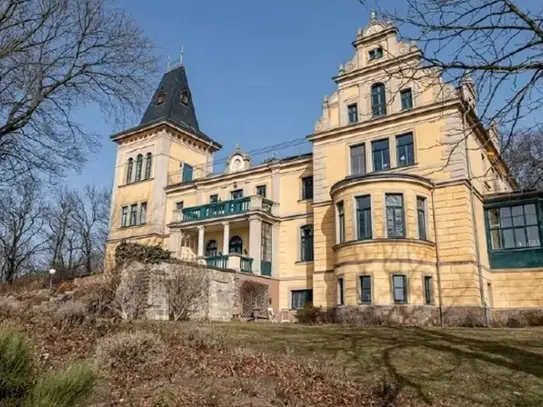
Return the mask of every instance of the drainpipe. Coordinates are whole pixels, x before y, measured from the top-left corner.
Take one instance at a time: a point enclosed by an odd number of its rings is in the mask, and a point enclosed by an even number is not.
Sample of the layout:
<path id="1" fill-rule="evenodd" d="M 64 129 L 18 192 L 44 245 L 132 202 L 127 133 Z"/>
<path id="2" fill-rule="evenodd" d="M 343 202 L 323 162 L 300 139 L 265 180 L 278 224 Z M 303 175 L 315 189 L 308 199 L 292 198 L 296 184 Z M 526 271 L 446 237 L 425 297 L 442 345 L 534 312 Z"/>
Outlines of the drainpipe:
<path id="1" fill-rule="evenodd" d="M 468 180 L 470 187 L 470 195 L 472 218 L 472 226 L 474 231 L 475 237 L 476 263 L 478 270 L 479 284 L 479 288 L 481 300 L 481 304 L 484 310 L 485 325 L 489 327 L 491 322 L 489 310 L 487 306 L 484 291 L 484 285 L 483 272 L 481 262 L 478 227 L 477 226 L 474 200 L 475 200 L 474 186 L 473 184 L 471 167 L 469 155 L 469 150 L 467 142 L 466 125 L 466 117 L 471 108 L 468 104 L 468 107 L 462 115 L 462 122 L 464 141 L 468 176 Z"/>
<path id="2" fill-rule="evenodd" d="M 442 285 L 441 279 L 440 260 L 438 239 L 437 226 L 437 219 L 435 207 L 435 201 L 434 192 L 436 188 L 432 187 L 431 193 L 433 213 L 433 220 L 434 238 L 436 258 L 436 268 L 438 284 L 438 292 L 439 310 L 439 314 L 440 326 L 444 327 L 443 314 Z"/>

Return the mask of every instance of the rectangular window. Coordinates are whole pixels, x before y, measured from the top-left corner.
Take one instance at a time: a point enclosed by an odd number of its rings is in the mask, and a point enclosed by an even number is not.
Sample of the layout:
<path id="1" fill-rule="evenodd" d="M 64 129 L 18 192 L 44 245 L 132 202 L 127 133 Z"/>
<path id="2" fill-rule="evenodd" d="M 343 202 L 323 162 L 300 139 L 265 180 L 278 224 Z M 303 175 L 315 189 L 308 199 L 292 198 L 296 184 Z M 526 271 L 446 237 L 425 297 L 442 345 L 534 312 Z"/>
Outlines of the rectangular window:
<path id="1" fill-rule="evenodd" d="M 132 226 L 136 225 L 137 223 L 138 205 L 136 204 L 130 206 L 130 221 L 129 225 Z"/>
<path id="2" fill-rule="evenodd" d="M 387 228 L 387 238 L 404 238 L 405 236 L 404 207 L 403 209 L 403 194 L 386 194 L 386 206 Z"/>
<path id="3" fill-rule="evenodd" d="M 359 145 L 351 146 L 350 148 L 351 170 L 351 175 L 358 175 L 365 174 L 366 170 L 365 159 L 365 147 L 364 143 Z"/>
<path id="4" fill-rule="evenodd" d="M 302 178 L 302 200 L 308 200 L 313 198 L 313 176 L 308 176 L 310 177 L 306 177 Z"/>
<path id="5" fill-rule="evenodd" d="M 417 197 L 417 214 L 418 226 L 419 240 L 427 240 L 426 221 L 426 198 L 422 197 Z"/>
<path id="6" fill-rule="evenodd" d="M 214 203 L 218 202 L 218 194 L 213 194 L 209 196 L 210 203 Z"/>
<path id="7" fill-rule="evenodd" d="M 127 227 L 128 225 L 128 206 L 124 206 L 122 207 L 121 216 L 121 227 Z"/>
<path id="8" fill-rule="evenodd" d="M 271 262 L 272 258 L 272 225 L 268 223 L 262 222 L 261 241 L 261 261 Z"/>
<path id="9" fill-rule="evenodd" d="M 426 305 L 432 305 L 433 303 L 433 288 L 432 277 L 430 276 L 424 276 L 424 283 L 425 301 Z"/>
<path id="10" fill-rule="evenodd" d="M 398 167 L 409 165 L 412 165 L 414 162 L 414 152 L 413 137 L 412 133 L 407 133 L 409 134 L 401 135 L 396 137 L 397 153 L 397 163 Z"/>
<path id="11" fill-rule="evenodd" d="M 412 109 L 413 107 L 412 93 L 411 89 L 405 89 L 400 92 L 401 100 L 401 109 L 404 110 Z"/>
<path id="12" fill-rule="evenodd" d="M 491 246 L 493 250 L 530 248 L 541 247 L 540 229 L 537 210 L 535 203 L 534 204 L 520 205 L 496 208 L 487 210 L 487 216 L 491 241 Z"/>
<path id="13" fill-rule="evenodd" d="M 374 49 L 369 51 L 369 61 L 380 58 L 383 56 L 383 49 L 380 47 Z"/>
<path id="14" fill-rule="evenodd" d="M 175 206 L 177 211 L 181 211 L 182 210 L 184 206 L 184 202 L 182 201 L 178 201 L 180 202 L 176 202 Z"/>
<path id="15" fill-rule="evenodd" d="M 367 196 L 356 197 L 357 213 L 357 237 L 359 240 L 372 238 L 372 232 L 371 209 L 371 198 L 368 194 Z"/>
<path id="16" fill-rule="evenodd" d="M 139 224 L 142 225 L 146 224 L 147 212 L 147 202 L 143 202 L 140 206 L 139 220 Z"/>
<path id="17" fill-rule="evenodd" d="M 263 197 L 266 197 L 266 185 L 261 185 L 256 187 L 256 191 L 257 195 L 259 195 Z"/>
<path id="18" fill-rule="evenodd" d="M 376 171 L 384 170 L 390 168 L 389 140 L 390 139 L 383 139 L 376 141 L 372 142 L 373 162 L 373 170 Z"/>
<path id="19" fill-rule="evenodd" d="M 371 276 L 360 276 L 361 298 L 361 302 L 365 304 L 371 304 L 372 301 L 371 296 Z"/>
<path id="20" fill-rule="evenodd" d="M 311 304 L 313 300 L 313 294 L 311 289 L 306 289 L 302 290 L 291 290 L 291 309 L 297 309 L 302 307 L 306 304 Z"/>
<path id="21" fill-rule="evenodd" d="M 395 304 L 403 304 L 407 303 L 407 280 L 405 275 L 397 275 L 392 275 L 393 292 L 393 296 Z"/>
<path id="22" fill-rule="evenodd" d="M 183 164 L 182 175 L 182 182 L 188 182 L 193 180 L 193 167 L 185 163 Z"/>
<path id="23" fill-rule="evenodd" d="M 243 198 L 243 190 L 239 189 L 240 190 L 235 190 L 231 192 L 231 199 L 234 200 Z"/>
<path id="24" fill-rule="evenodd" d="M 347 107 L 348 111 L 348 123 L 350 124 L 359 122 L 358 121 L 358 107 L 356 103 L 352 104 Z"/>
<path id="25" fill-rule="evenodd" d="M 343 202 L 339 202 L 336 206 L 337 207 L 338 223 L 338 237 L 339 243 L 343 243 L 345 240 L 345 221 L 344 204 Z"/>
<path id="26" fill-rule="evenodd" d="M 340 277 L 340 278 L 337 279 L 337 285 L 338 297 L 337 305 L 339 305 L 341 306 L 345 304 L 344 291 L 344 279 Z"/>
<path id="27" fill-rule="evenodd" d="M 313 225 L 307 225 L 302 227 L 301 228 L 301 261 L 304 262 L 313 261 Z"/>

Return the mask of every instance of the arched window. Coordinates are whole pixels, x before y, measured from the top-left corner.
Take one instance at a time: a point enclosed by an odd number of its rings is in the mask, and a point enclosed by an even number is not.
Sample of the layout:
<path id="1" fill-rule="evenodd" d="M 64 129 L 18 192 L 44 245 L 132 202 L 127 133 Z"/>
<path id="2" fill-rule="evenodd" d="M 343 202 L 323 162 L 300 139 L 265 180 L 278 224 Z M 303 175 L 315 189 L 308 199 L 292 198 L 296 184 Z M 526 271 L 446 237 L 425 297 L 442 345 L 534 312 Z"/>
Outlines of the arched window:
<path id="1" fill-rule="evenodd" d="M 130 158 L 128 160 L 126 172 L 126 183 L 129 184 L 132 180 L 133 164 L 133 160 L 134 159 Z"/>
<path id="2" fill-rule="evenodd" d="M 211 240 L 207 243 L 206 248 L 206 256 L 209 257 L 213 257 L 218 255 L 218 245 L 216 240 Z"/>
<path id="3" fill-rule="evenodd" d="M 148 153 L 146 156 L 146 160 L 145 173 L 144 179 L 149 179 L 151 178 L 152 160 L 152 153 Z"/>
<path id="4" fill-rule="evenodd" d="M 242 245 L 243 245 L 241 237 L 237 236 L 234 236 L 230 239 L 229 244 L 229 251 L 230 253 L 234 253 L 241 254 L 242 252 Z"/>
<path id="5" fill-rule="evenodd" d="M 386 102 L 385 89 L 385 85 L 381 83 L 377 83 L 372 86 L 371 91 L 371 95 L 372 111 L 373 117 L 377 117 L 382 116 L 386 114 Z"/>
<path id="6" fill-rule="evenodd" d="M 141 179 L 142 173 L 143 159 L 143 155 L 139 154 L 137 157 L 136 162 L 135 181 L 140 181 Z"/>

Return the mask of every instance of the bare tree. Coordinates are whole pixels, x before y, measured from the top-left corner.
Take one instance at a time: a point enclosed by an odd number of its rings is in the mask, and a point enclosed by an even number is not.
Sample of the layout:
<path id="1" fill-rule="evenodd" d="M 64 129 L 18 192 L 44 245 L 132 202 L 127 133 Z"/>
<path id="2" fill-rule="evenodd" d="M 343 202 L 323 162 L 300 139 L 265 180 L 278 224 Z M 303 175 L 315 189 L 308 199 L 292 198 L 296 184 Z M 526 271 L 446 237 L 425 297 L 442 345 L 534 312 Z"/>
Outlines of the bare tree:
<path id="1" fill-rule="evenodd" d="M 467 77 L 472 79 L 478 95 L 478 118 L 486 127 L 497 122 L 504 137 L 502 149 L 507 149 L 516 131 L 521 127 L 525 132 L 541 125 L 537 122 L 543 111 L 543 99 L 541 93 L 543 86 L 543 12 L 535 3 L 531 5 L 514 0 L 406 0 L 399 3 L 360 0 L 366 7 L 377 9 L 381 18 L 391 22 L 399 28 L 402 39 L 416 42 L 422 51 L 421 70 L 439 74 L 445 83 L 457 85 Z"/>
<path id="2" fill-rule="evenodd" d="M 512 173 L 518 181 L 520 187 L 524 189 L 534 189 L 543 190 L 543 132 L 535 130 L 534 131 L 520 132 L 516 133 L 512 139 L 508 148 L 504 152 L 504 157 L 510 168 Z"/>
<path id="3" fill-rule="evenodd" d="M 121 119 L 138 107 L 149 84 L 147 80 L 155 65 L 151 45 L 127 13 L 105 0 L 3 0 L 0 4 L 0 180 L 5 183 L 24 173 L 35 171 L 56 176 L 66 168 L 80 168 L 88 152 L 96 147 L 98 140 L 78 123 L 74 115 L 77 110 L 94 103 L 112 118 Z"/>
<path id="4" fill-rule="evenodd" d="M 44 249 L 43 240 L 39 238 L 43 227 L 43 217 L 45 204 L 41 196 L 41 191 L 38 184 L 32 180 L 26 180 L 14 190 L 0 190 L 0 281 L 10 283 L 17 277 L 31 271 L 37 255 Z"/>
<path id="5" fill-rule="evenodd" d="M 207 292 L 209 284 L 209 276 L 200 268 L 188 265 L 174 265 L 171 270 L 164 276 L 162 281 L 165 292 L 171 319 L 175 321 L 188 320 L 192 314 L 200 310 L 207 299 Z"/>

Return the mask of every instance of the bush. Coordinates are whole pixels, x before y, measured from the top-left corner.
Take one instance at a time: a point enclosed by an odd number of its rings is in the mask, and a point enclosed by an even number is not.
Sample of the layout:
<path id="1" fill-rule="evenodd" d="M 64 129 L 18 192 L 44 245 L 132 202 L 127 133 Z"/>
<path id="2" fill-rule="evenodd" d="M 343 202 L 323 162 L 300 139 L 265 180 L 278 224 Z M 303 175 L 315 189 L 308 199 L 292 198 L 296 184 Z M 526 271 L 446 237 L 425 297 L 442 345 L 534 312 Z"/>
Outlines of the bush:
<path id="1" fill-rule="evenodd" d="M 13 297 L 4 297 L 0 298 L 0 317 L 12 317 L 20 314 L 23 310 L 22 304 Z"/>
<path id="2" fill-rule="evenodd" d="M 79 362 L 69 366 L 66 370 L 44 378 L 37 383 L 32 392 L 28 405 L 34 407 L 67 407 L 81 405 L 81 403 L 87 401 L 93 391 L 98 379 L 98 377 L 92 368 L 87 364 Z"/>
<path id="3" fill-rule="evenodd" d="M 147 264 L 156 264 L 170 260 L 171 253 L 163 249 L 159 246 L 150 246 L 134 243 L 122 242 L 116 247 L 115 254 L 116 265 L 121 266 L 128 262 L 137 262 Z"/>
<path id="4" fill-rule="evenodd" d="M 81 325 L 85 322 L 88 314 L 87 307 L 82 302 L 74 301 L 69 301 L 61 304 L 52 314 L 52 318 L 56 327 L 63 329 L 70 328 Z"/>
<path id="5" fill-rule="evenodd" d="M 3 398 L 21 396 L 31 384 L 33 368 L 30 346 L 23 334 L 13 330 L 5 330 L 0 330 L 0 402 Z"/>
<path id="6" fill-rule="evenodd" d="M 298 309 L 296 312 L 296 318 L 299 323 L 306 324 L 314 324 L 318 323 L 322 320 L 321 316 L 322 310 L 320 307 L 315 307 L 309 303 L 306 303 L 303 307 Z"/>
<path id="7" fill-rule="evenodd" d="M 539 309 L 534 309 L 536 310 L 530 310 L 525 312 L 525 316 L 528 326 L 543 326 L 543 310 Z"/>
<path id="8" fill-rule="evenodd" d="M 205 328 L 195 325 L 191 325 L 184 333 L 183 341 L 185 345 L 197 349 L 221 349 L 224 347 L 225 339 L 224 335 L 211 327 Z"/>
<path id="9" fill-rule="evenodd" d="M 140 331 L 134 332 L 122 332 L 100 339 L 97 344 L 96 353 L 97 360 L 102 366 L 112 369 L 126 369 L 130 370 L 161 362 L 165 358 L 166 350 L 163 341 L 154 334 Z"/>

